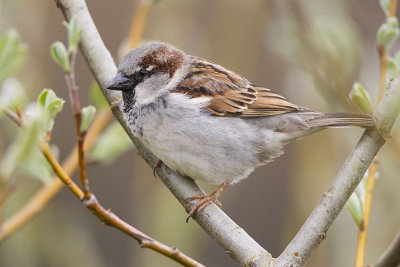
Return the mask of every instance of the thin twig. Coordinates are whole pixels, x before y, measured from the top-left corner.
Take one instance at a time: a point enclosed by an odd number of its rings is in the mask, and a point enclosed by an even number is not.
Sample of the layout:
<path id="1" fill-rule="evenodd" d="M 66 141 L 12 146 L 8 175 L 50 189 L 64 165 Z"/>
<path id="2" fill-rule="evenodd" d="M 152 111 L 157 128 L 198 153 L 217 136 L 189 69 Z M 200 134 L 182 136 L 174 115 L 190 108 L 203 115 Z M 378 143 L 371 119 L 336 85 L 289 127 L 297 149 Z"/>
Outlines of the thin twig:
<path id="1" fill-rule="evenodd" d="M 42 210 L 59 191 L 64 185 L 56 175 L 51 181 L 43 185 L 41 189 L 34 194 L 19 211 L 0 225 L 0 242 L 4 241 L 8 237 L 27 223 Z M 93 145 L 97 137 L 103 130 L 112 117 L 110 110 L 103 110 L 95 117 L 87 135 L 85 145 L 85 151 L 88 151 Z M 77 155 L 77 146 L 70 153 L 64 162 L 62 167 L 68 175 L 72 175 L 76 169 L 78 164 Z"/>
<path id="2" fill-rule="evenodd" d="M 78 149 L 78 160 L 79 172 L 82 186 L 84 194 L 85 199 L 89 199 L 91 195 L 88 178 L 87 179 L 86 165 L 85 152 L 84 147 L 86 132 L 81 132 L 78 137 L 78 145 L 77 143 Z"/>
<path id="3" fill-rule="evenodd" d="M 386 89 L 385 83 L 386 85 L 387 67 L 387 52 L 385 48 L 380 44 L 378 44 L 378 52 L 380 60 L 380 77 L 379 96 L 379 100 L 382 98 L 385 92 L 385 87 Z"/>
<path id="4" fill-rule="evenodd" d="M 41 150 L 57 175 L 62 181 L 78 199 L 82 200 L 85 206 L 103 223 L 119 230 L 127 234 L 139 242 L 139 244 L 143 247 L 149 248 L 178 262 L 186 266 L 204 266 L 181 252 L 176 247 L 169 247 L 153 239 L 122 220 L 109 210 L 100 205 L 95 196 L 92 193 L 88 199 L 84 198 L 84 193 L 73 181 L 53 156 L 47 143 L 41 145 Z"/>
<path id="5" fill-rule="evenodd" d="M 393 240 L 385 251 L 374 266 L 375 267 L 396 267 L 400 265 L 400 233 L 399 231 Z"/>
<path id="6" fill-rule="evenodd" d="M 5 112 L 6 116 L 19 126 L 21 127 L 23 123 L 22 119 L 18 114 L 13 112 L 10 110 L 6 109 Z"/>
<path id="7" fill-rule="evenodd" d="M 67 85 L 69 89 L 70 93 L 70 99 L 72 107 L 72 111 L 74 112 L 74 115 L 80 114 L 81 108 L 79 98 L 79 89 L 76 83 L 75 76 L 75 69 L 76 53 L 77 53 L 76 49 L 73 49 L 71 53 L 70 60 L 70 67 L 71 71 L 67 72 L 65 79 L 66 78 Z M 80 129 L 78 128 L 77 132 Z"/>
<path id="8" fill-rule="evenodd" d="M 55 158 L 51 155 L 49 144 L 45 143 L 41 145 L 41 150 L 43 154 L 53 169 L 53 170 L 62 181 L 73 194 L 79 199 L 83 199 L 84 195 L 82 191 L 73 181 L 67 174 L 65 171 Z"/>
<path id="9" fill-rule="evenodd" d="M 91 194 L 90 191 L 89 184 L 86 173 L 86 168 L 84 152 L 84 145 L 85 137 L 86 133 L 80 131 L 81 119 L 81 108 L 79 96 L 79 88 L 76 83 L 75 76 L 75 65 L 77 49 L 73 49 L 71 53 L 70 60 L 70 71 L 67 72 L 65 76 L 67 84 L 70 94 L 70 99 L 75 121 L 76 134 L 78 151 L 78 162 L 80 177 L 85 199 L 89 199 Z"/>
<path id="10" fill-rule="evenodd" d="M 366 247 L 367 233 L 368 228 L 369 224 L 370 214 L 372 203 L 372 199 L 374 186 L 378 164 L 377 163 L 377 158 L 375 158 L 369 168 L 365 199 L 363 218 L 360 225 L 360 229 L 358 235 L 357 249 L 356 256 L 355 267 L 363 267 L 364 265 Z"/>
<path id="11" fill-rule="evenodd" d="M 396 14 L 397 0 L 391 0 L 390 5 L 389 13 L 389 17 L 394 17 Z"/>

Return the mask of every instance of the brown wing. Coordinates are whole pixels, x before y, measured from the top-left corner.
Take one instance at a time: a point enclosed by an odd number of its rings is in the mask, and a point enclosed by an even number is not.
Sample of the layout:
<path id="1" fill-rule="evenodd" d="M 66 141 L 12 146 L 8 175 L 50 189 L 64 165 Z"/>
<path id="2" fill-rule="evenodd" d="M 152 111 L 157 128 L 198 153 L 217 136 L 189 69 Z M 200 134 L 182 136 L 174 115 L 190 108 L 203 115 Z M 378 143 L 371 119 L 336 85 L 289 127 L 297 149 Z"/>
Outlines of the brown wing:
<path id="1" fill-rule="evenodd" d="M 218 116 L 232 116 L 253 117 L 270 116 L 299 110 L 300 108 L 289 102 L 283 97 L 273 92 L 269 89 L 256 86 L 251 84 L 243 77 L 226 69 L 221 66 L 217 65 L 200 58 L 193 57 L 190 74 L 184 78 L 175 91 L 176 92 L 184 93 L 191 97 L 207 97 L 211 99 L 209 104 L 207 110 Z"/>

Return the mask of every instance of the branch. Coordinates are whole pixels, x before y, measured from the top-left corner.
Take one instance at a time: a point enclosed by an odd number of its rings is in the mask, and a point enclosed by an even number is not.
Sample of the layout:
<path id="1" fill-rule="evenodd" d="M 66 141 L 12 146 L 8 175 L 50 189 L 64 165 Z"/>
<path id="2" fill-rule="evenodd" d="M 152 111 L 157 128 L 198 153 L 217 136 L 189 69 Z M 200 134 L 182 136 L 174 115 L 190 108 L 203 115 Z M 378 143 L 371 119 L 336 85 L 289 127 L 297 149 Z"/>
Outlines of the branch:
<path id="1" fill-rule="evenodd" d="M 376 178 L 376 175 L 378 167 L 378 161 L 376 156 L 368 170 L 368 178 L 366 188 L 365 200 L 364 209 L 362 220 L 359 229 L 357 245 L 355 265 L 357 267 L 363 267 L 365 258 L 366 247 L 367 233 L 369 225 L 370 215 L 372 204 L 372 199 L 374 186 Z"/>
<path id="2" fill-rule="evenodd" d="M 162 254 L 186 266 L 200 267 L 204 267 L 204 266 L 184 254 L 174 247 L 169 247 L 153 239 L 135 228 L 122 220 L 109 210 L 107 210 L 99 203 L 94 195 L 90 193 L 89 198 L 85 198 L 85 193 L 79 188 L 62 168 L 55 158 L 53 156 L 47 143 L 41 146 L 41 149 L 44 155 L 52 167 L 55 173 L 77 198 L 82 200 L 84 204 L 102 223 L 115 228 L 123 232 L 138 241 L 142 248 L 149 248 Z"/>
<path id="3" fill-rule="evenodd" d="M 400 233 L 399 231 L 391 243 L 386 250 L 382 255 L 374 266 L 375 267 L 394 267 L 399 265 L 400 263 Z"/>
<path id="4" fill-rule="evenodd" d="M 154 155 L 142 144 L 132 134 L 125 120 L 120 106 L 121 96 L 119 92 L 109 90 L 105 90 L 106 83 L 112 79 L 116 72 L 116 67 L 110 54 L 104 45 L 88 11 L 87 7 L 84 1 L 78 0 L 56 0 L 57 4 L 60 8 L 68 20 L 74 15 L 77 15 L 79 21 L 82 29 L 82 33 L 80 41 L 80 47 L 89 67 L 102 89 L 103 93 L 110 104 L 113 111 L 114 115 L 124 128 L 136 146 L 142 156 L 150 166 L 154 166 L 156 161 Z M 219 208 L 212 204 L 194 216 L 194 218 L 206 232 L 220 244 L 227 252 L 231 256 L 243 266 L 270 266 L 272 263 L 272 256 L 267 252 L 240 227 L 235 223 Z M 158 168 L 157 173 L 162 180 L 181 203 L 188 212 L 193 204 L 184 203 L 185 199 L 193 195 L 197 195 L 203 192 L 194 181 L 180 175 L 171 171 L 166 172 L 165 168 Z"/>
<path id="5" fill-rule="evenodd" d="M 293 264 L 296 266 L 303 266 L 316 248 L 322 241 L 325 237 L 330 226 L 344 206 L 347 201 L 361 180 L 376 154 L 385 142 L 384 137 L 389 137 L 389 133 L 400 111 L 400 78 L 398 75 L 393 81 L 378 106 L 375 115 L 377 121 L 376 128 L 366 130 L 337 175 L 331 184 L 327 192 L 325 192 L 319 202 L 310 215 L 300 230 L 276 261 L 276 266 L 285 266 L 285 264 Z"/>
<path id="6" fill-rule="evenodd" d="M 0 243 L 28 222 L 42 210 L 48 203 L 60 190 L 63 186 L 63 183 L 55 176 L 51 181 L 47 183 L 27 201 L 24 207 L 23 207 L 15 214 L 0 225 Z M 85 152 L 91 148 L 100 132 L 104 129 L 111 117 L 111 112 L 104 110 L 96 116 L 88 132 L 85 144 Z M 76 169 L 78 164 L 77 157 L 77 147 L 75 147 L 64 162 L 62 167 L 68 175 L 72 175 Z"/>

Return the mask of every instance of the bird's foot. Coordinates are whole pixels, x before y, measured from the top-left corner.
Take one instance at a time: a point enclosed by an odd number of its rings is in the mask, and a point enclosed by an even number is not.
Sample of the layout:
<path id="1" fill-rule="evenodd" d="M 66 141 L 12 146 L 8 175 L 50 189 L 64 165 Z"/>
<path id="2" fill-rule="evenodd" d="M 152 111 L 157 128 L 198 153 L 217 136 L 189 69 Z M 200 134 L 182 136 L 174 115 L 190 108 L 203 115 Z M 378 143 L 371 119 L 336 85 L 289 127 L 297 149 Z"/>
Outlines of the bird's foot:
<path id="1" fill-rule="evenodd" d="M 161 167 L 161 166 L 163 163 L 159 158 L 154 165 L 153 168 L 153 174 L 155 178 L 156 176 L 156 169 L 160 167 Z"/>
<path id="2" fill-rule="evenodd" d="M 208 195 L 198 195 L 187 198 L 188 199 L 184 200 L 188 202 L 194 200 L 199 200 L 191 210 L 188 215 L 186 219 L 187 224 L 189 220 L 196 212 L 200 211 L 206 207 L 210 204 L 215 203 L 218 207 L 222 208 L 222 205 L 218 199 L 218 197 L 214 192 Z"/>
<path id="3" fill-rule="evenodd" d="M 231 181 L 229 180 L 220 185 L 215 191 L 208 195 L 197 195 L 190 197 L 184 201 L 189 202 L 193 200 L 199 200 L 190 211 L 186 219 L 187 224 L 189 220 L 196 212 L 200 211 L 209 205 L 213 203 L 217 205 L 220 208 L 222 208 L 222 205 L 218 199 L 224 189 L 228 186 Z"/>

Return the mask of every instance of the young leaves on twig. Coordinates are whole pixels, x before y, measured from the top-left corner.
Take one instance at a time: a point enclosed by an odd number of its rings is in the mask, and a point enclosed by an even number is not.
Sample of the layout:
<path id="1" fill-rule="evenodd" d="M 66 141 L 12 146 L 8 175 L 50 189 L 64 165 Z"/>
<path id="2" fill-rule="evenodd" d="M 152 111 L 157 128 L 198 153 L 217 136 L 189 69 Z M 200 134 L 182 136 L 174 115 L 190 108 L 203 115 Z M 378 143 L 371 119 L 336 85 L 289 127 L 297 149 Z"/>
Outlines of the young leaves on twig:
<path id="1" fill-rule="evenodd" d="M 346 205 L 357 225 L 360 229 L 363 218 L 365 201 L 365 199 L 367 182 L 368 176 L 368 171 L 356 189 L 347 202 Z"/>
<path id="2" fill-rule="evenodd" d="M 57 41 L 52 44 L 50 49 L 51 55 L 55 62 L 60 66 L 61 66 L 64 71 L 69 72 L 71 68 L 70 67 L 69 58 L 69 54 L 63 43 L 59 41 Z"/>
<path id="3" fill-rule="evenodd" d="M 83 133 L 87 132 L 92 121 L 94 117 L 96 112 L 96 108 L 94 106 L 90 105 L 81 109 L 81 117 L 80 132 Z"/>
<path id="4" fill-rule="evenodd" d="M 387 82 L 396 77 L 400 72 L 400 51 L 397 51 L 393 57 L 388 57 L 387 60 L 387 71 L 386 76 L 387 74 L 386 81 Z"/>
<path id="5" fill-rule="evenodd" d="M 41 93 L 38 98 L 38 102 L 44 111 L 45 116 L 47 121 L 47 128 L 46 126 L 47 131 L 51 131 L 53 127 L 54 123 L 54 119 L 57 113 L 59 113 L 62 109 L 65 101 L 62 99 L 57 97 L 54 91 L 50 89 L 44 89 Z"/>
<path id="6" fill-rule="evenodd" d="M 58 41 L 54 42 L 51 46 L 50 51 L 53 58 L 57 64 L 61 66 L 64 71 L 69 72 L 71 71 L 70 60 L 71 54 L 76 52 L 76 48 L 82 31 L 80 29 L 78 20 L 76 16 L 71 18 L 70 23 L 63 23 L 67 27 L 68 33 L 68 50 L 62 42 Z"/>
<path id="7" fill-rule="evenodd" d="M 69 53 L 73 52 L 71 51 L 77 48 L 78 42 L 82 31 L 80 28 L 77 16 L 75 16 L 77 15 L 73 16 L 68 24 L 66 22 L 66 26 L 68 30 L 68 49 Z"/>
<path id="8" fill-rule="evenodd" d="M 354 82 L 352 89 L 349 94 L 349 97 L 353 104 L 362 112 L 368 114 L 372 114 L 372 109 L 371 100 L 370 96 L 368 92 L 363 86 L 361 83 L 356 82 L 355 84 Z"/>
<path id="9" fill-rule="evenodd" d="M 387 51 L 397 38 L 399 34 L 399 28 L 398 21 L 396 17 L 391 17 L 387 19 L 386 23 L 382 24 L 377 33 L 377 39 L 380 45 L 381 44 Z"/>

